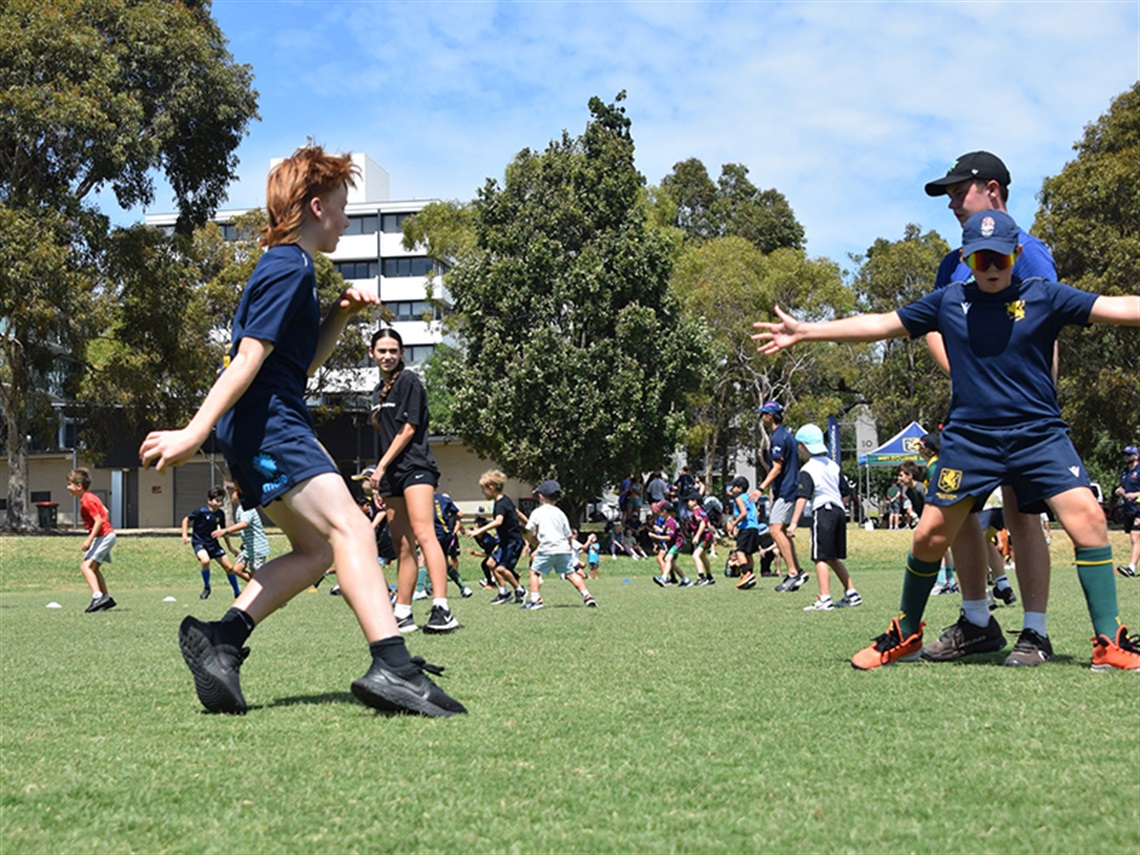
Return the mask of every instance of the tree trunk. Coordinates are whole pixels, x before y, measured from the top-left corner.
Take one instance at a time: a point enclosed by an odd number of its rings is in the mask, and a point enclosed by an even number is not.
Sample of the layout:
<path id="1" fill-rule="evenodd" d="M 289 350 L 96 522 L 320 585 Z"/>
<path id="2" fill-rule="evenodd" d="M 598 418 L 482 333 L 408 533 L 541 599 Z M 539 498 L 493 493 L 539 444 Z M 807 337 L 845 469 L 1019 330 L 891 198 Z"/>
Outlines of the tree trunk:
<path id="1" fill-rule="evenodd" d="M 9 477 L 5 528 L 12 531 L 27 531 L 32 528 L 28 506 L 28 475 L 29 469 L 28 448 L 27 402 L 25 392 L 28 381 L 24 367 L 17 356 L 10 364 L 10 386 L 5 397 L 7 440 L 7 458 Z"/>

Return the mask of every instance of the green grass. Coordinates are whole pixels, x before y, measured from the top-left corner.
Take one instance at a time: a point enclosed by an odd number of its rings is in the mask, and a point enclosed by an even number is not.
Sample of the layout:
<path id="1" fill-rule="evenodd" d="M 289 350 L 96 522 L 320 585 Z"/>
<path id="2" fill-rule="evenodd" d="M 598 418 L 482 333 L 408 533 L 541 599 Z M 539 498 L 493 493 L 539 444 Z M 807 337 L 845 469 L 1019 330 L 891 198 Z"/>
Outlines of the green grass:
<path id="1" fill-rule="evenodd" d="M 897 604 L 906 533 L 851 531 L 850 564 L 867 606 L 833 613 L 803 613 L 812 589 L 789 595 L 735 591 L 724 577 L 712 589 L 660 590 L 649 581 L 651 564 L 603 559 L 598 611 L 582 608 L 569 584 L 548 579 L 543 612 L 489 606 L 487 593 L 453 603 L 464 629 L 447 637 L 411 636 L 412 652 L 449 667 L 442 683 L 472 714 L 445 720 L 379 716 L 354 701 L 347 687 L 367 666 L 363 641 L 347 606 L 326 592 L 301 595 L 256 631 L 242 677 L 250 714 L 233 718 L 202 713 L 177 648 L 175 628 L 185 613 L 217 618 L 228 605 L 222 580 L 203 604 L 195 562 L 177 537 L 121 537 L 108 576 L 118 609 L 86 616 L 78 537 L 0 538 L 0 852 L 744 852 L 1136 852 L 1140 847 L 1140 731 L 1135 727 L 1140 679 L 1088 671 L 1090 632 L 1065 535 L 1055 535 L 1050 629 L 1059 658 L 1039 669 L 1002 669 L 1000 653 L 963 664 L 918 663 L 867 673 L 853 671 L 847 658 L 882 630 Z M 956 619 L 957 597 L 939 597 L 927 610 L 928 638 Z M 1122 617 L 1140 625 L 1140 581 L 1119 579 Z M 1015 636 L 1022 615 L 1017 607 L 996 612 L 1008 635 Z M 1112 533 L 1119 558 L 1125 541 Z"/>

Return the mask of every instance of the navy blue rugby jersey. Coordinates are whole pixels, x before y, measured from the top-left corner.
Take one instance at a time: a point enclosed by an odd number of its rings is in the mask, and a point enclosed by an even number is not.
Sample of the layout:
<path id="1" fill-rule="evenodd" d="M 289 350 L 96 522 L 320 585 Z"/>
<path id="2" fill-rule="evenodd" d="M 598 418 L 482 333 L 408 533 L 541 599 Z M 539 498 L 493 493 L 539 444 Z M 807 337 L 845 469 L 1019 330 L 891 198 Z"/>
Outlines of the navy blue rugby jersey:
<path id="1" fill-rule="evenodd" d="M 976 424 L 1007 425 L 1040 419 L 1061 418 L 1052 373 L 1052 357 L 1057 336 L 1066 324 L 1088 326 L 1091 309 L 1098 295 L 1038 278 L 1014 280 L 1009 287 L 996 294 L 985 293 L 973 282 L 954 282 L 896 311 L 912 339 L 936 330 L 943 335 L 953 380 L 948 421 Z"/>
<path id="2" fill-rule="evenodd" d="M 271 247 L 262 255 L 242 295 L 233 325 L 231 355 L 236 355 L 241 340 L 247 336 L 271 343 L 274 350 L 264 362 L 250 387 L 218 424 L 218 438 L 231 449 L 249 452 L 272 447 L 301 433 L 313 433 L 314 427 L 305 403 L 305 392 L 308 370 L 315 356 L 321 317 L 312 258 L 296 244 Z"/>

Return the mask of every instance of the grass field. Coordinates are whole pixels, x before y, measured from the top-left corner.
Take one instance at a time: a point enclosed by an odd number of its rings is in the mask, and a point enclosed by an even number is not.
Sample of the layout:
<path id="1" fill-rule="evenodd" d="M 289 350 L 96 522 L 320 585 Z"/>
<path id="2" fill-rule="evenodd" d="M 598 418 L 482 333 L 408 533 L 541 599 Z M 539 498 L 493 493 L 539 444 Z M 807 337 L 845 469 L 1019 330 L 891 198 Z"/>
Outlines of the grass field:
<path id="1" fill-rule="evenodd" d="M 867 605 L 831 613 L 803 613 L 816 583 L 797 593 L 737 592 L 722 576 L 714 588 L 660 590 L 650 582 L 650 563 L 603 559 L 603 579 L 590 585 L 602 606 L 586 611 L 569 585 L 548 579 L 543 612 L 489 606 L 486 593 L 452 603 L 464 629 L 447 636 L 410 636 L 411 651 L 449 668 L 439 681 L 472 712 L 447 720 L 379 716 L 356 702 L 347 687 L 367 666 L 364 643 L 346 605 L 326 592 L 302 595 L 256 630 L 241 678 L 250 714 L 234 718 L 203 713 L 177 649 L 176 627 L 186 613 L 214 619 L 227 608 L 226 584 L 217 578 L 212 599 L 201 604 L 196 563 L 177 537 L 120 537 L 108 577 L 118 609 L 87 616 L 78 536 L 0 538 L 0 852 L 952 852 L 1135 853 L 1140 850 L 1140 681 L 1135 674 L 1089 672 L 1090 632 L 1066 536 L 1056 532 L 1050 625 L 1057 661 L 1036 669 L 1002 669 L 1000 653 L 957 664 L 915 663 L 863 674 L 846 660 L 884 627 L 896 608 L 907 533 L 851 530 L 849 564 Z M 929 639 L 956 619 L 958 598 L 934 598 L 926 617 Z M 1140 626 L 1140 580 L 1119 579 L 1122 618 Z M 1022 620 L 1018 606 L 996 612 L 1012 644 Z M 1123 534 L 1112 533 L 1118 559 L 1125 555 Z M 471 560 L 463 573 L 472 584 L 479 573 Z"/>

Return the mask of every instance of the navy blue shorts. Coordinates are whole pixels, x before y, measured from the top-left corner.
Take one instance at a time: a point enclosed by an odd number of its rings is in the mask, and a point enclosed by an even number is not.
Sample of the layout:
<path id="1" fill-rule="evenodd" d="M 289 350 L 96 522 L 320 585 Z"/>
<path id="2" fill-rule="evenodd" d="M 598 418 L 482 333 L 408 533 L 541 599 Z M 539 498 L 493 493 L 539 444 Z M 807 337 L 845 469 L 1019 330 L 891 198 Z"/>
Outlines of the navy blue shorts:
<path id="1" fill-rule="evenodd" d="M 208 542 L 192 539 L 192 545 L 195 555 L 204 549 L 209 557 L 216 560 L 225 557 L 226 552 L 218 540 L 212 539 Z"/>
<path id="2" fill-rule="evenodd" d="M 1046 509 L 1045 500 L 1076 487 L 1091 488 L 1087 472 L 1069 438 L 1067 425 L 1060 419 L 1030 423 L 1015 427 L 983 427 L 951 423 L 942 431 L 942 444 L 937 479 L 931 483 L 925 501 L 941 506 L 953 505 L 967 497 L 974 498 L 974 508 L 981 508 L 990 493 L 1004 484 L 1011 484 L 1016 494 L 1021 513 L 1040 513 Z"/>
<path id="3" fill-rule="evenodd" d="M 1004 520 L 1003 508 L 992 508 L 987 510 L 978 511 L 978 521 L 983 532 L 993 529 L 999 531 L 1006 528 Z"/>
<path id="4" fill-rule="evenodd" d="M 516 541 L 510 541 L 504 544 L 500 544 L 490 556 L 497 565 L 509 570 L 514 571 L 522 552 L 524 543 L 521 539 Z"/>
<path id="5" fill-rule="evenodd" d="M 428 469 L 414 469 L 403 473 L 393 475 L 386 470 L 380 481 L 379 486 L 380 495 L 385 498 L 402 496 L 406 488 L 412 486 L 420 484 L 427 484 L 434 488 L 438 486 L 439 472 Z"/>
<path id="6" fill-rule="evenodd" d="M 328 472 L 340 473 L 331 457 L 314 435 L 303 435 L 247 456 L 238 454 L 223 444 L 222 449 L 233 478 L 240 490 L 241 505 L 247 510 L 268 504 L 309 478 Z"/>

